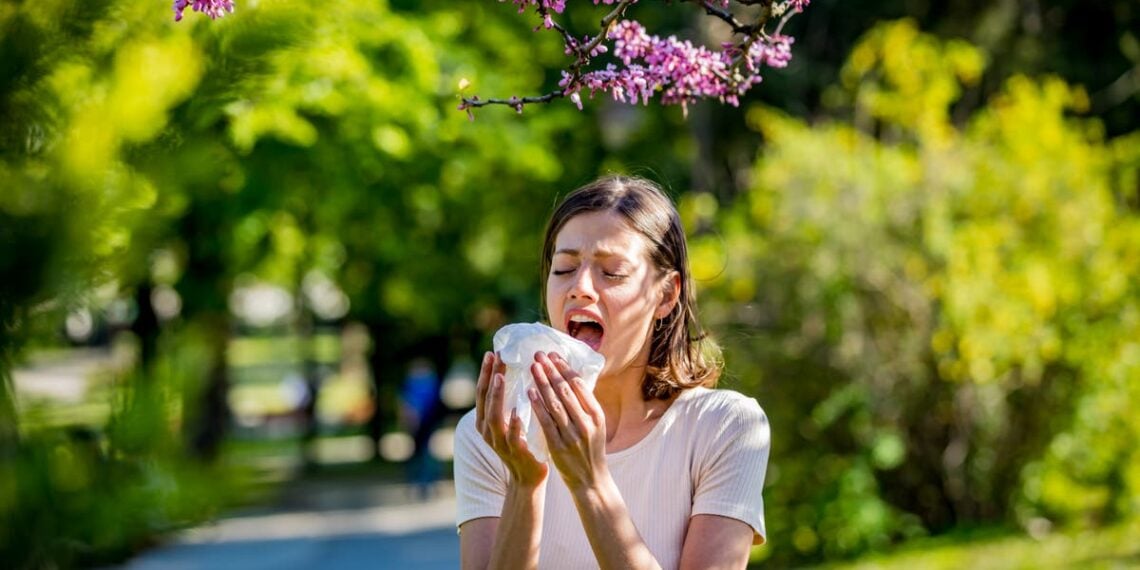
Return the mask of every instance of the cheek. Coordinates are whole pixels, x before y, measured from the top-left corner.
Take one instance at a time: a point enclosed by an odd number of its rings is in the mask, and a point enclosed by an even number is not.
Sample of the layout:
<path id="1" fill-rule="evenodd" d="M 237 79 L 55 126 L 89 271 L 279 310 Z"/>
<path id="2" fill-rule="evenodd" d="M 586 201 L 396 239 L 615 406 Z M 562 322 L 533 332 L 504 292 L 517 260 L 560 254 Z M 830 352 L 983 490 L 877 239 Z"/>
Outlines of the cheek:
<path id="1" fill-rule="evenodd" d="M 551 323 L 555 328 L 561 329 L 560 323 L 554 318 L 561 313 L 561 300 L 555 287 L 552 282 L 548 277 L 545 290 L 546 294 L 546 310 L 547 316 Z"/>
<path id="2" fill-rule="evenodd" d="M 652 319 L 652 304 L 646 295 L 630 295 L 616 304 L 621 307 L 613 316 L 617 317 L 623 324 L 623 336 L 638 336 L 648 330 L 649 323 Z"/>

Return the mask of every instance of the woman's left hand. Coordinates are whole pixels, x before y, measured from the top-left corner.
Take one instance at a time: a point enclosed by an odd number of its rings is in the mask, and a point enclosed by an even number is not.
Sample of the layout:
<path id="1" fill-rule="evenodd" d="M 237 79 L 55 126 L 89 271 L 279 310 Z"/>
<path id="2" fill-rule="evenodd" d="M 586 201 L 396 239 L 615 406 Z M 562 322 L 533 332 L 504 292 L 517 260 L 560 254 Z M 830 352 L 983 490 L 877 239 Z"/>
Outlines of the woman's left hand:
<path id="1" fill-rule="evenodd" d="M 603 410 L 591 391 L 587 388 L 576 371 L 558 354 L 538 352 L 531 367 L 536 386 L 528 391 L 534 412 L 542 428 L 553 463 L 571 490 L 580 490 L 594 485 L 605 472 L 606 423 Z"/>

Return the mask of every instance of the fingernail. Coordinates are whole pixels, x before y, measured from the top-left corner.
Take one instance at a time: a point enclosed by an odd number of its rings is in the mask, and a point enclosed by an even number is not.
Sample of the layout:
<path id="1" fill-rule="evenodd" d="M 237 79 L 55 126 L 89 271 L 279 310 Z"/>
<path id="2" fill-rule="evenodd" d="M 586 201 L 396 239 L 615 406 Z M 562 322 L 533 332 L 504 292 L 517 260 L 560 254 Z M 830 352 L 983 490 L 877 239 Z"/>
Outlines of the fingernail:
<path id="1" fill-rule="evenodd" d="M 538 397 L 538 393 L 536 389 L 532 387 L 533 388 L 528 388 L 527 393 L 530 399 L 533 400 L 537 401 L 539 396 Z"/>

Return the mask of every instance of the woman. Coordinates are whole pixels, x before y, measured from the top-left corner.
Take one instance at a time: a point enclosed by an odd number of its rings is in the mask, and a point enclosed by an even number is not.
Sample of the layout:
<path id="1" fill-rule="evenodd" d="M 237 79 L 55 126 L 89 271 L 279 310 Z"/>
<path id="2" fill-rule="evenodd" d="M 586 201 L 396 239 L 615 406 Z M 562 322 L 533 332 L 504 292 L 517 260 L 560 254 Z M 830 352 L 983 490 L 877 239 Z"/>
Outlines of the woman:
<path id="1" fill-rule="evenodd" d="M 615 568 L 745 567 L 751 545 L 764 542 L 762 489 L 769 451 L 769 430 L 766 417 L 756 401 L 727 390 L 712 390 L 720 371 L 700 333 L 689 274 L 685 236 L 675 207 L 654 183 L 638 178 L 605 177 L 575 191 L 556 208 L 547 228 L 543 251 L 544 298 L 550 325 L 587 343 L 607 359 L 592 393 L 584 387 L 560 355 L 537 353 L 531 369 L 537 387 L 529 395 L 550 449 L 551 464 L 538 463 L 525 446 L 524 428 L 513 410 L 504 409 L 503 364 L 488 352 L 479 373 L 476 410 L 463 418 L 457 431 L 455 474 L 463 567 Z"/>

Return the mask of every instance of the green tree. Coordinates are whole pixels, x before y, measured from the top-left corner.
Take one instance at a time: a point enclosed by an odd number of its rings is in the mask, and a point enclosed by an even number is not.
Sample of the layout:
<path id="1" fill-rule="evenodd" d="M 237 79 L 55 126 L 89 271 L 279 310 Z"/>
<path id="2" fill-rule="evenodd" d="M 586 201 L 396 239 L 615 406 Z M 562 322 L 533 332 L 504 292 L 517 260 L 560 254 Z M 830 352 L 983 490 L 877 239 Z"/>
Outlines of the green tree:
<path id="1" fill-rule="evenodd" d="M 152 139 L 165 124 L 167 109 L 186 97 L 201 74 L 186 34 L 156 35 L 153 31 L 125 39 L 96 23 L 110 2 L 46 4 L 20 3 L 6 8 L 0 20 L 0 43 L 5 55 L 0 82 L 0 120 L 6 125 L 0 138 L 0 184 L 6 189 L 0 196 L 0 265 L 6 277 L 0 288 L 0 434 L 8 442 L 16 430 L 10 374 L 18 349 L 45 312 L 53 316 L 77 303 L 96 284 L 106 281 L 129 240 L 131 215 L 153 204 L 156 188 L 127 169 L 118 159 L 122 147 Z M 178 66 L 161 66 L 163 59 L 176 59 L 180 53 L 188 63 Z"/>
<path id="2" fill-rule="evenodd" d="M 841 73 L 842 93 L 852 105 L 854 124 L 825 120 L 811 126 L 763 106 L 749 110 L 749 123 L 765 137 L 751 190 L 716 219 L 719 234 L 695 241 L 694 273 L 709 280 L 714 299 L 705 308 L 726 332 L 727 360 L 739 383 L 770 405 L 776 439 L 770 497 L 774 540 L 795 546 L 775 554 L 785 560 L 855 554 L 915 534 L 992 521 L 1028 522 L 1029 517 L 1105 520 L 1134 513 L 1136 455 L 1123 447 L 1137 436 L 1136 393 L 1124 379 L 1136 375 L 1136 269 L 1138 218 L 1127 206 L 1135 190 L 1137 134 L 1105 141 L 1100 122 L 1070 117 L 1089 102 L 1085 92 L 1056 78 L 1013 78 L 960 128 L 953 123 L 953 105 L 981 75 L 984 56 L 968 43 L 935 39 L 906 21 L 877 26 L 855 47 Z M 694 198 L 685 204 L 691 225 L 716 213 L 715 205 Z M 1075 454 L 1100 458 L 1098 462 L 1073 461 Z"/>

